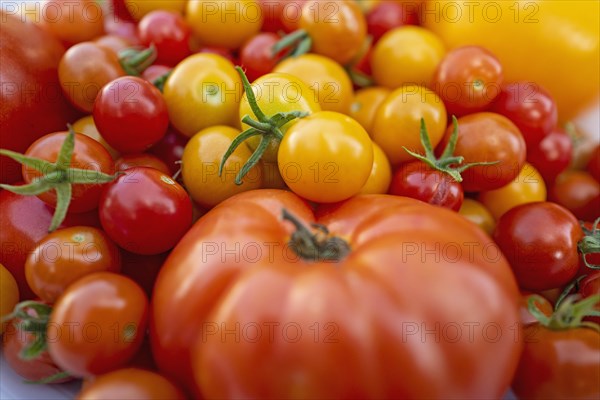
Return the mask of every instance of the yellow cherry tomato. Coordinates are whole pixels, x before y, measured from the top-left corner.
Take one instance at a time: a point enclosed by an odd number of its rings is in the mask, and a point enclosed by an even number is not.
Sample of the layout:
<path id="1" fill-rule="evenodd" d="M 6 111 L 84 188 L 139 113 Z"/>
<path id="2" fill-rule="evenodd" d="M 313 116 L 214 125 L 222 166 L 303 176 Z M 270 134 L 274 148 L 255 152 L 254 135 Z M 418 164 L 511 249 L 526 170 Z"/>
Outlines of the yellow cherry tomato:
<path id="1" fill-rule="evenodd" d="M 260 31 L 263 20 L 263 16 L 259 2 L 252 0 L 191 0 L 187 3 L 186 14 L 186 19 L 196 37 L 203 45 L 237 49 L 246 41 Z"/>
<path id="2" fill-rule="evenodd" d="M 145 15 L 155 10 L 169 10 L 183 13 L 186 4 L 186 0 L 124 0 L 127 9 L 134 19 L 138 21 Z"/>
<path id="3" fill-rule="evenodd" d="M 0 264 L 0 318 L 1 318 L 11 313 L 19 300 L 19 290 L 15 279 L 4 265 Z M 7 322 L 0 324 L 0 334 L 2 334 Z"/>
<path id="4" fill-rule="evenodd" d="M 344 200 L 357 194 L 368 180 L 373 164 L 373 149 L 371 140 L 360 124 L 348 116 L 335 112 L 321 111 L 299 120 L 289 128 L 280 145 L 278 156 L 278 164 L 281 175 L 289 188 L 297 194 L 309 200 L 322 203 L 330 203 Z"/>
<path id="5" fill-rule="evenodd" d="M 372 128 L 375 115 L 377 110 L 391 92 L 390 89 L 382 87 L 369 87 L 356 91 L 350 109 L 349 115 L 362 125 L 366 129 L 369 134 L 372 134 Z"/>
<path id="6" fill-rule="evenodd" d="M 376 144 L 372 143 L 374 155 L 373 160 L 373 165 L 368 179 L 358 194 L 383 194 L 387 193 L 391 182 L 392 176 L 391 166 L 383 150 Z"/>
<path id="7" fill-rule="evenodd" d="M 459 211 L 459 214 L 474 223 L 490 235 L 492 234 L 495 228 L 495 219 L 487 208 L 482 204 L 474 199 L 464 198 L 463 202 Z"/>
<path id="8" fill-rule="evenodd" d="M 547 89 L 556 101 L 560 118 L 566 120 L 573 117 L 583 108 L 599 97 L 600 90 L 600 4 L 596 1 L 581 0 L 561 1 L 537 0 L 503 1 L 430 1 L 422 5 L 427 12 L 422 12 L 422 22 L 424 26 L 439 35 L 450 49 L 465 45 L 479 45 L 485 47 L 497 56 L 503 66 L 505 81 L 520 81 L 535 82 Z"/>
<path id="9" fill-rule="evenodd" d="M 430 86 L 434 72 L 445 53 L 445 48 L 441 39 L 435 34 L 421 27 L 415 26 L 403 26 L 387 32 L 375 45 L 371 58 L 371 65 L 375 82 L 379 85 L 394 89 L 407 84 L 414 84 L 424 86 Z"/>
<path id="10" fill-rule="evenodd" d="M 234 139 L 241 133 L 238 129 L 221 125 L 204 129 L 193 136 L 185 146 L 182 158 L 182 176 L 184 184 L 194 201 L 203 207 L 209 208 L 234 195 L 246 191 L 261 188 L 263 177 L 262 165 L 258 164 L 252 168 L 244 178 L 241 185 L 236 185 L 234 182 L 236 175 L 251 155 L 251 151 L 245 146 L 239 146 L 226 161 L 221 177 L 219 174 L 219 167 L 224 154 Z"/>
<path id="11" fill-rule="evenodd" d="M 117 160 L 120 156 L 120 153 L 109 145 L 100 134 L 96 126 L 92 114 L 81 118 L 72 124 L 72 126 L 75 132 L 83 134 L 97 141 L 109 152 L 113 159 Z"/>
<path id="12" fill-rule="evenodd" d="M 170 121 L 175 128 L 185 135 L 190 137 L 202 129 L 216 125 L 224 125 L 237 126 L 239 104 L 242 93 L 242 84 L 239 76 L 231 62 L 222 56 L 208 53 L 199 53 L 186 58 L 174 68 L 164 86 L 163 94 L 168 108 Z"/>
<path id="13" fill-rule="evenodd" d="M 302 111 L 312 113 L 322 110 L 312 91 L 304 82 L 292 75 L 281 73 L 269 73 L 259 78 L 252 83 L 252 88 L 259 107 L 268 118 L 280 112 Z M 252 119 L 257 120 L 257 119 L 249 104 L 246 93 L 244 93 L 241 100 L 239 110 L 239 115 L 240 121 L 244 116 L 249 115 Z M 269 147 L 263 155 L 262 160 L 272 162 L 277 161 L 278 142 L 272 141 Z M 254 151 L 260 142 L 260 136 L 253 136 L 246 142 Z M 284 134 L 288 127 L 295 122 L 291 121 L 279 128 Z M 250 128 L 247 124 L 242 124 L 242 131 Z"/>
<path id="14" fill-rule="evenodd" d="M 425 153 L 420 138 L 420 121 L 422 117 L 425 121 L 427 130 L 432 146 L 435 147 L 441 140 L 446 130 L 447 116 L 443 102 L 434 92 L 421 86 L 410 85 L 399 88 L 393 91 L 379 107 L 375 115 L 371 135 L 374 141 L 383 149 L 392 165 L 415 159 L 403 149 L 403 145 L 413 152 Z"/>
<path id="15" fill-rule="evenodd" d="M 353 96 L 353 89 L 352 82 L 343 68 L 336 62 L 326 57 L 315 54 L 306 54 L 298 57 L 291 57 L 278 64 L 273 72 L 279 72 L 291 74 L 301 80 L 312 90 L 322 109 L 326 111 L 334 111 L 348 114 Z"/>
<path id="16" fill-rule="evenodd" d="M 540 173 L 529 163 L 526 163 L 515 179 L 508 184 L 498 189 L 479 193 L 478 199 L 490 212 L 497 221 L 505 212 L 518 205 L 534 202 L 542 201 L 546 201 L 547 193 L 546 187 L 543 179 Z"/>

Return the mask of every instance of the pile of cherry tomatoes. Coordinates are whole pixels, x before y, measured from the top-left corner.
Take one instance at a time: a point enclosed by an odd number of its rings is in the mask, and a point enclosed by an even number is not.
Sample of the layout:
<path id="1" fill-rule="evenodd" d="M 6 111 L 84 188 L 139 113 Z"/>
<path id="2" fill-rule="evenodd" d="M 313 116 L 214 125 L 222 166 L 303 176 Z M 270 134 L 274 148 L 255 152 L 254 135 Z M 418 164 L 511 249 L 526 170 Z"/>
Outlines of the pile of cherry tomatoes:
<path id="1" fill-rule="evenodd" d="M 582 1 L 576 6 L 543 1 L 507 2 L 304 0 L 111 0 L 47 0 L 34 3 L 8 2 L 2 7 L 0 199 L 2 355 L 23 379 L 42 385 L 83 379 L 79 398 L 466 398 L 500 398 L 510 390 L 519 398 L 597 398 L 600 394 L 600 156 L 597 132 L 583 133 L 569 120 L 598 97 L 598 4 Z"/>

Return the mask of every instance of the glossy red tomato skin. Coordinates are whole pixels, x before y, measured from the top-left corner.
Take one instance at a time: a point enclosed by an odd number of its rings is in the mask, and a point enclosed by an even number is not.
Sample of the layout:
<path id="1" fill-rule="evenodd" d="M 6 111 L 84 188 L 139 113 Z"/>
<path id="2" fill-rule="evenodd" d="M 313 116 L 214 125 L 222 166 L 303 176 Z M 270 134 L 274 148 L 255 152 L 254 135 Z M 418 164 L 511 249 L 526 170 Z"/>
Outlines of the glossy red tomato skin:
<path id="1" fill-rule="evenodd" d="M 579 263 L 577 244 L 583 236 L 583 232 L 577 220 L 569 211 L 555 203 L 547 202 L 536 202 L 521 205 L 513 208 L 501 216 L 494 231 L 493 238 L 509 261 L 520 287 L 529 290 L 545 290 L 560 287 L 569 283 L 577 274 Z"/>
<path id="2" fill-rule="evenodd" d="M 73 153 L 69 167 L 102 172 L 109 175 L 114 174 L 114 162 L 110 154 L 99 142 L 85 135 L 76 133 Z M 72 189 L 72 197 L 68 209 L 71 213 L 86 212 L 97 208 L 100 197 L 104 184 L 73 184 Z M 67 136 L 67 132 L 56 132 L 42 137 L 34 142 L 26 151 L 24 155 L 43 159 L 55 163 L 63 143 Z M 24 181 L 28 183 L 41 176 L 40 172 L 24 165 L 22 165 L 22 173 Z M 56 203 L 56 192 L 52 190 L 38 195 L 41 200 L 54 207 Z"/>
<path id="3" fill-rule="evenodd" d="M 374 43 L 378 41 L 385 33 L 392 29 L 406 25 L 419 25 L 419 6 L 416 2 L 408 3 L 404 3 L 393 1 L 382 1 L 377 4 L 367 13 L 366 18 L 368 32 L 373 38 Z"/>
<path id="4" fill-rule="evenodd" d="M 587 171 L 593 176 L 596 181 L 600 182 L 600 145 L 596 145 L 596 146 L 589 161 L 587 165 Z"/>
<path id="5" fill-rule="evenodd" d="M 263 17 L 262 32 L 272 32 L 276 33 L 285 30 L 285 26 L 283 25 L 282 16 L 285 6 L 286 2 L 267 0 L 259 0 Z"/>
<path id="6" fill-rule="evenodd" d="M 258 34 L 247 41 L 240 50 L 240 63 L 244 69 L 249 80 L 251 82 L 268 73 L 272 72 L 275 67 L 282 57 L 282 54 L 273 55 L 272 50 L 272 46 L 280 40 L 280 37 L 274 33 L 265 32 Z"/>
<path id="7" fill-rule="evenodd" d="M 460 209 L 464 198 L 464 194 L 461 184 L 457 182 L 449 175 L 431 168 L 420 161 L 412 161 L 401 165 L 394 173 L 389 190 L 389 194 L 414 198 L 430 204 L 447 208 L 456 211 Z"/>
<path id="8" fill-rule="evenodd" d="M 573 145 L 571 139 L 563 129 L 557 127 L 541 140 L 537 146 L 532 148 L 528 148 L 527 160 L 539 171 L 548 186 L 552 184 L 558 175 L 567 169 L 572 159 Z"/>
<path id="9" fill-rule="evenodd" d="M 98 130 L 104 139 L 114 148 L 123 153 L 132 153 L 143 152 L 161 139 L 165 134 L 169 124 L 167 107 L 160 91 L 151 84 L 140 77 L 128 77 L 119 78 L 104 86 L 95 101 L 93 115 Z"/>
<path id="10" fill-rule="evenodd" d="M 76 120 L 79 114 L 64 97 L 58 81 L 57 67 L 65 49 L 58 40 L 32 23 L 25 23 L 19 18 L 1 11 L 2 27 L 0 34 L 1 51 L 0 56 L 0 83 L 2 87 L 0 95 L 0 148 L 23 153 L 30 144 L 43 135 L 63 129 L 68 122 Z M 21 180 L 21 165 L 5 156 L 0 156 L 0 183 L 13 183 Z"/>
<path id="11" fill-rule="evenodd" d="M 47 235 L 54 210 L 35 196 L 23 196 L 4 190 L 0 190 L 0 261 L 11 273 L 15 278 L 19 287 L 20 299 L 27 300 L 36 298 L 26 281 L 24 267 L 27 256 L 35 247 L 36 243 Z M 94 210 L 86 213 L 68 213 L 65 219 L 59 228 L 82 225 L 96 227 L 100 227 L 98 213 Z"/>
<path id="12" fill-rule="evenodd" d="M 504 78 L 502 66 L 497 57 L 483 47 L 477 46 L 464 46 L 452 50 L 447 53 L 439 64 L 432 79 L 431 87 L 443 100 L 449 115 L 462 116 L 467 114 L 486 110 L 499 94 Z"/>
<path id="13" fill-rule="evenodd" d="M 168 176 L 161 172 L 152 168 L 142 167 L 136 167 L 127 170 L 106 188 L 102 196 L 99 209 L 101 224 L 108 236 L 121 247 L 134 253 L 147 255 L 163 253 L 173 247 L 185 233 L 191 224 L 192 220 L 192 203 L 186 191 Z M 156 231 L 160 228 L 160 234 Z"/>
<path id="14" fill-rule="evenodd" d="M 418 256 L 407 261 L 406 267 L 415 263 L 415 277 L 404 268 L 387 268 L 388 259 L 382 254 L 404 241 L 429 244 L 450 239 L 459 244 L 472 240 L 494 246 L 488 236 L 455 213 L 411 199 L 385 195 L 356 197 L 350 201 L 325 206 L 316 213 L 316 221 L 325 224 L 335 234 L 350 240 L 354 250 L 366 245 L 374 253 L 352 256 L 334 267 L 329 263 L 312 265 L 282 254 L 276 246 L 272 257 L 266 256 L 247 263 L 243 256 L 225 256 L 224 249 L 286 241 L 292 229 L 291 224 L 281 224 L 280 209 L 284 207 L 307 223 L 315 221 L 311 211 L 301 199 L 289 192 L 273 190 L 260 190 L 241 194 L 226 200 L 199 220 L 171 254 L 159 275 L 154 291 L 151 336 L 154 353 L 161 371 L 185 385 L 193 396 L 226 397 L 233 392 L 244 393 L 251 397 L 271 396 L 281 398 L 290 393 L 290 384 L 302 391 L 304 397 L 419 397 L 416 393 L 458 390 L 456 382 L 478 382 L 478 378 L 441 375 L 465 372 L 463 367 L 451 371 L 434 367 L 436 378 L 415 369 L 418 362 L 404 364 L 391 355 L 398 348 L 424 342 L 418 337 L 415 342 L 386 346 L 360 328 L 348 330 L 340 315 L 358 315 L 344 310 L 357 300 L 370 318 L 369 327 L 393 329 L 387 312 L 394 308 L 383 294 L 397 290 L 389 286 L 384 292 L 374 281 L 386 271 L 403 271 L 403 279 L 388 277 L 385 282 L 405 283 L 407 288 L 420 286 L 416 282 L 430 273 L 445 271 L 439 264 L 424 266 Z M 259 342 L 236 341 L 234 333 L 222 340 L 220 335 L 207 334 L 208 325 L 234 327 L 236 323 L 271 323 L 283 325 L 291 320 L 302 326 L 303 335 L 297 346 L 292 343 L 285 344 L 275 335 L 275 342 L 268 343 L 269 335 L 265 330 Z M 476 251 L 471 259 L 474 269 L 494 279 L 489 286 L 497 295 L 498 283 L 506 296 L 501 315 L 514 325 L 518 320 L 517 305 L 518 293 L 512 274 L 502 255 L 493 266 L 486 267 L 481 253 Z M 516 364 L 520 347 L 519 341 L 510 335 L 510 350 L 499 355 L 503 366 L 499 370 L 496 358 L 493 373 L 485 379 L 486 384 L 470 388 L 476 392 L 495 391 L 501 396 L 512 376 L 512 362 Z M 332 346 L 305 334 L 304 326 L 318 321 L 338 323 L 340 339 Z M 389 366 L 371 375 L 357 357 L 364 355 L 371 361 Z M 339 273 L 350 273 L 344 285 L 360 291 L 354 294 L 335 285 Z M 426 296 L 419 301 L 419 307 L 435 307 L 438 316 L 446 314 L 433 304 L 435 296 Z M 297 383 L 289 382 L 287 369 L 301 372 L 307 378 Z M 472 269 L 457 268 L 458 274 L 449 274 L 462 283 Z M 364 276 L 350 265 L 356 259 L 358 270 L 371 269 L 367 265 L 379 266 Z M 214 252 L 205 262 L 192 267 L 192 260 Z M 460 351 L 461 366 L 467 359 L 479 362 L 485 356 L 467 357 Z M 189 284 L 174 286 L 180 273 L 184 273 Z M 452 266 L 464 265 L 468 258 L 466 251 Z M 405 304 L 415 304 L 415 295 L 399 291 L 407 296 Z M 207 243 L 223 243 L 221 248 L 202 249 Z M 450 224 L 454 227 L 451 239 L 443 233 Z M 300 296 L 298 305 L 293 305 L 292 292 Z M 396 380 L 399 374 L 410 375 L 411 380 Z M 433 388 L 432 383 L 444 380 L 443 388 Z M 496 381 L 503 389 L 491 389 L 491 381 Z M 237 221 L 237 225 L 225 224 L 223 218 Z M 479 368 L 467 368 L 471 373 L 483 373 Z M 427 227 L 425 232 L 416 232 L 415 226 Z M 196 341 L 196 350 L 189 348 L 190 341 Z M 412 385 L 416 380 L 430 383 Z M 349 373 L 356 374 L 356 379 L 349 379 Z M 257 379 L 265 373 L 271 378 Z M 446 282 L 438 288 L 453 286 Z M 507 322 L 492 318 L 501 325 Z M 315 306 L 307 308 L 306 300 Z M 196 378 L 190 369 L 193 363 Z M 479 319 L 471 314 L 470 321 Z M 424 340 L 430 346 L 434 341 Z M 473 342 L 467 348 L 473 350 Z"/>
<path id="15" fill-rule="evenodd" d="M 475 166 L 468 169 L 461 174 L 463 178 L 462 186 L 465 192 L 476 192 L 497 189 L 507 184 L 518 176 L 525 163 L 526 157 L 526 144 L 518 128 L 507 118 L 495 113 L 483 112 L 466 115 L 458 119 L 459 131 L 454 156 L 464 156 L 464 163 L 481 162 L 497 162 L 496 164 L 483 166 Z M 452 124 L 447 127 L 445 135 L 436 148 L 436 153 L 441 154 L 445 148 L 454 129 Z"/>
<path id="16" fill-rule="evenodd" d="M 131 154 L 122 156 L 115 161 L 115 171 L 124 171 L 130 168 L 137 167 L 147 167 L 157 169 L 165 174 L 170 175 L 171 174 L 170 170 L 166 164 L 160 159 L 154 155 L 145 153 L 139 154 Z"/>
<path id="17" fill-rule="evenodd" d="M 564 172 L 558 176 L 549 191 L 549 200 L 553 201 L 563 206 L 571 211 L 578 219 L 586 221 L 593 221 L 600 216 L 600 183 L 593 178 L 590 174 L 584 171 L 573 170 Z"/>
<path id="18" fill-rule="evenodd" d="M 148 150 L 148 152 L 155 155 L 163 161 L 169 167 L 172 176 L 174 174 L 180 169 L 179 161 L 181 160 L 185 146 L 189 139 L 189 138 L 177 132 L 174 128 L 170 127 L 164 137 L 157 143 Z"/>
<path id="19" fill-rule="evenodd" d="M 507 117 L 519 128 L 529 148 L 533 148 L 556 127 L 558 119 L 558 115 L 556 103 L 549 93 L 542 87 L 533 82 L 517 82 L 505 84 L 493 105 L 492 104 L 491 110 Z"/>
<path id="20" fill-rule="evenodd" d="M 146 46 L 154 44 L 157 50 L 157 56 L 156 63 L 171 66 L 175 65 L 186 57 L 191 54 L 190 46 L 191 30 L 181 15 L 177 12 L 164 10 L 156 10 L 145 15 L 140 21 L 138 25 L 138 35 L 142 44 Z"/>
<path id="21" fill-rule="evenodd" d="M 528 399 L 590 399 L 597 398 L 600 393 L 600 382 L 597 378 L 600 374 L 600 334 L 592 329 L 586 328 L 579 328 L 563 330 L 551 330 L 537 324 L 526 326 L 523 332 L 525 347 L 511 387 L 517 398 Z"/>

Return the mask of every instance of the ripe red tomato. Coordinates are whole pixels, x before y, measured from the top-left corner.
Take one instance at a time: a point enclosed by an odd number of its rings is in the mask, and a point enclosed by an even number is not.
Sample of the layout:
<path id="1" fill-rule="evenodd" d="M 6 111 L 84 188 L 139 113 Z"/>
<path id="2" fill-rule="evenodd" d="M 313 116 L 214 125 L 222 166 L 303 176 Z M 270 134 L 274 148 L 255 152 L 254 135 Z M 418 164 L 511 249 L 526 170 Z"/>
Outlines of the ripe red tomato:
<path id="1" fill-rule="evenodd" d="M 421 161 L 415 161 L 402 164 L 394 173 L 390 187 L 389 193 L 394 195 L 411 197 L 431 204 L 447 208 L 455 211 L 459 210 L 463 202 L 464 194 L 461 184 L 453 179 L 450 175 L 432 168 Z"/>
<path id="2" fill-rule="evenodd" d="M 510 268 L 489 237 L 458 214 L 408 198 L 384 195 L 357 196 L 345 202 L 319 207 L 316 217 L 304 201 L 288 191 L 258 190 L 243 193 L 228 199 L 202 217 L 174 249 L 161 270 L 154 290 L 151 341 L 160 371 L 184 385 L 195 396 L 227 398 L 243 393 L 249 397 L 287 398 L 301 391 L 304 398 L 374 397 L 500 397 L 508 386 L 520 353 L 520 341 L 510 331 L 518 328 L 518 292 Z M 342 261 L 310 261 L 311 256 L 340 255 L 344 248 L 336 239 L 319 243 L 320 252 L 304 248 L 304 259 L 296 255 L 300 248 L 288 240 L 303 240 L 294 233 L 294 225 L 281 219 L 284 207 L 307 227 L 314 221 L 327 226 L 331 234 L 349 241 L 351 252 Z M 463 323 L 475 324 L 470 337 Z M 423 357 L 423 352 L 414 349 L 425 349 L 436 357 Z M 325 232 L 319 229 L 316 237 L 325 238 Z M 467 242 L 478 247 L 469 252 Z M 486 334 L 481 328 L 492 326 Z"/>
<path id="3" fill-rule="evenodd" d="M 521 205 L 513 208 L 502 215 L 499 219 L 493 235 L 494 239 L 508 260 L 512 268 L 520 287 L 529 290 L 545 290 L 560 287 L 569 283 L 577 273 L 579 264 L 578 243 L 583 236 L 583 232 L 576 218 L 566 209 L 554 203 L 548 202 L 535 202 Z"/>
<path id="4" fill-rule="evenodd" d="M 145 46 L 152 44 L 156 47 L 157 55 L 156 63 L 171 66 L 175 65 L 186 57 L 191 54 L 190 46 L 191 30 L 182 15 L 178 12 L 165 10 L 156 10 L 145 15 L 140 21 L 137 28 L 138 35 L 142 44 Z"/>
<path id="5" fill-rule="evenodd" d="M 497 164 L 480 166 L 475 166 L 463 172 L 463 189 L 467 192 L 475 192 L 500 188 L 516 178 L 525 163 L 526 155 L 526 145 L 518 128 L 507 118 L 495 113 L 483 112 L 468 115 L 458 119 L 459 132 L 454 156 L 464 156 L 464 163 L 487 162 L 499 161 Z M 436 148 L 440 154 L 446 146 L 453 130 L 453 126 L 451 124 L 447 129 L 444 137 Z"/>
<path id="6" fill-rule="evenodd" d="M 273 71 L 278 62 L 282 59 L 283 53 L 273 55 L 272 50 L 273 45 L 279 41 L 280 37 L 274 33 L 266 32 L 255 35 L 244 44 L 240 51 L 240 64 L 244 69 L 250 83 L 262 76 Z"/>
<path id="7" fill-rule="evenodd" d="M 548 186 L 555 181 L 556 177 L 570 165 L 572 159 L 573 149 L 572 141 L 568 134 L 562 129 L 557 127 L 541 140 L 538 145 L 532 148 L 528 148 L 527 159 L 540 173 Z"/>
<path id="8" fill-rule="evenodd" d="M 172 248 L 187 231 L 192 221 L 192 203 L 186 191 L 176 182 L 167 175 L 153 168 L 141 167 L 135 167 L 127 170 L 106 188 L 102 196 L 99 209 L 101 224 L 108 236 L 124 249 L 139 254 L 159 254 Z M 160 227 L 159 234 L 156 228 Z"/>
<path id="9" fill-rule="evenodd" d="M 528 148 L 535 148 L 543 138 L 547 136 L 557 125 L 558 115 L 556 103 L 549 93 L 542 87 L 533 82 L 518 82 L 506 84 L 502 89 L 501 92 L 492 106 L 492 110 L 509 118 L 520 130 L 526 142 Z"/>
<path id="10" fill-rule="evenodd" d="M 395 1 L 381 1 L 374 6 L 366 15 L 366 20 L 368 33 L 373 37 L 373 41 L 376 42 L 387 32 L 395 28 L 405 25 L 419 25 L 419 4 L 416 2 L 403 3 Z"/>
<path id="11" fill-rule="evenodd" d="M 125 276 L 108 272 L 96 272 L 80 279 L 70 285 L 54 305 L 48 324 L 47 335 L 48 352 L 57 365 L 77 377 L 84 377 L 105 373 L 125 365 L 136 353 L 143 341 L 148 315 L 148 301 L 142 289 L 134 282 Z"/>
<path id="12" fill-rule="evenodd" d="M 32 23 L 25 23 L 21 19 L 0 10 L 2 25 L 0 32 L 0 41 L 2 48 L 0 55 L 0 84 L 2 88 L 0 92 L 0 148 L 23 153 L 30 144 L 43 135 L 65 128 L 67 122 L 76 120 L 78 114 L 67 101 L 59 87 L 57 69 L 60 60 L 64 52 L 64 48 L 57 39 Z M 0 155 L 0 183 L 13 183 L 21 180 L 21 165 L 7 157 Z"/>
<path id="13" fill-rule="evenodd" d="M 484 111 L 500 93 L 504 77 L 501 63 L 492 53 L 480 46 L 466 46 L 453 49 L 447 53 L 438 65 L 431 82 L 431 87 L 443 100 L 449 115 L 460 116 L 471 113 Z"/>
<path id="14" fill-rule="evenodd" d="M 160 91 L 150 83 L 141 78 L 128 76 L 117 79 L 104 86 L 95 100 L 93 114 L 95 123 L 101 135 L 112 147 L 123 153 L 132 153 L 143 152 L 161 139 L 165 134 L 169 124 L 169 120 L 167 106 Z"/>
<path id="15" fill-rule="evenodd" d="M 115 161 L 115 171 L 124 171 L 130 168 L 137 167 L 147 167 L 156 169 L 162 172 L 167 175 L 171 175 L 171 172 L 167 165 L 159 158 L 151 154 L 143 153 L 138 154 L 131 154 L 122 156 Z"/>
<path id="16" fill-rule="evenodd" d="M 590 174 L 584 171 L 578 171 L 574 170 L 564 172 L 558 176 L 549 191 L 549 200 L 553 201 L 563 206 L 569 210 L 579 219 L 586 221 L 593 221 L 600 216 L 600 183 L 593 178 Z"/>

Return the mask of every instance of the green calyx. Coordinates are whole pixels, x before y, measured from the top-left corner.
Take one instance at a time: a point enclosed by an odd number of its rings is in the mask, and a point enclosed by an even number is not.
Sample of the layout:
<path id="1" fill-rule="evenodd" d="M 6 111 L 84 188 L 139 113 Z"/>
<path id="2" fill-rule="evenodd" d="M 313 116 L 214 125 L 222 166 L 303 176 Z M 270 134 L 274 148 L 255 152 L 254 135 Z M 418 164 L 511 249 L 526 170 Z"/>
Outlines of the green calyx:
<path id="1" fill-rule="evenodd" d="M 414 157 L 420 160 L 429 166 L 434 169 L 449 174 L 456 182 L 462 182 L 463 178 L 460 174 L 469 168 L 476 166 L 494 165 L 500 161 L 486 162 L 481 162 L 462 164 L 465 158 L 461 156 L 453 156 L 458 138 L 458 123 L 456 117 L 452 116 L 453 126 L 453 131 L 447 144 L 442 154 L 439 159 L 435 156 L 426 127 L 424 119 L 421 117 L 420 138 L 421 142 L 425 151 L 425 156 L 416 153 L 403 146 L 404 150 Z"/>
<path id="2" fill-rule="evenodd" d="M 306 31 L 302 29 L 297 30 L 292 32 L 283 37 L 276 43 L 272 46 L 271 51 L 272 56 L 274 56 L 287 49 L 287 53 L 283 58 L 292 57 L 297 57 L 310 51 L 312 46 L 312 39 Z"/>
<path id="3" fill-rule="evenodd" d="M 587 229 L 582 223 L 582 229 L 585 236 L 579 241 L 578 246 L 579 251 L 582 255 L 582 259 L 587 267 L 593 269 L 600 269 L 600 265 L 597 265 L 589 263 L 586 256 L 593 253 L 600 253 L 600 231 L 599 227 L 600 221 L 600 217 L 594 221 L 592 229 Z"/>
<path id="4" fill-rule="evenodd" d="M 75 142 L 75 133 L 69 124 L 69 132 L 61 148 L 55 163 L 41 159 L 27 156 L 10 150 L 0 149 L 0 154 L 9 157 L 25 166 L 39 171 L 42 175 L 28 184 L 19 186 L 0 184 L 0 188 L 22 195 L 38 195 L 52 190 L 56 191 L 56 208 L 49 228 L 49 232 L 56 230 L 65 219 L 72 196 L 72 184 L 100 184 L 110 182 L 116 178 L 117 174 L 110 175 L 91 169 L 70 168 Z"/>
<path id="5" fill-rule="evenodd" d="M 164 86 L 167 80 L 172 73 L 172 71 L 170 71 L 158 77 L 152 81 L 152 84 L 162 93 L 164 89 Z"/>
<path id="6" fill-rule="evenodd" d="M 121 66 L 127 75 L 140 76 L 143 71 L 151 65 L 153 64 L 157 57 L 157 52 L 154 44 L 151 44 L 149 48 L 141 50 L 133 48 L 123 50 L 119 54 L 119 61 Z"/>
<path id="7" fill-rule="evenodd" d="M 15 319 L 19 321 L 16 328 L 21 331 L 31 333 L 36 337 L 30 344 L 22 349 L 19 357 L 24 360 L 32 360 L 37 358 L 47 348 L 46 335 L 46 331 L 52 309 L 50 305 L 35 301 L 25 301 L 16 305 L 12 313 L 2 318 L 2 323 Z"/>
<path id="8" fill-rule="evenodd" d="M 336 262 L 345 258 L 349 253 L 351 249 L 348 243 L 339 237 L 332 236 L 325 226 L 318 224 L 314 224 L 311 226 L 317 230 L 314 233 L 308 228 L 295 216 L 285 209 L 282 209 L 282 219 L 289 221 L 294 225 L 296 229 L 293 233 L 289 242 L 290 247 L 294 250 L 297 255 L 304 260 L 315 262 L 320 261 L 325 261 Z"/>
<path id="9" fill-rule="evenodd" d="M 360 50 L 356 56 L 345 67 L 346 71 L 354 85 L 360 88 L 363 88 L 373 86 L 375 82 L 374 82 L 373 78 L 365 74 L 357 69 L 356 66 L 365 56 L 371 47 L 374 38 L 369 34 L 364 41 L 362 46 Z"/>
<path id="10" fill-rule="evenodd" d="M 600 293 L 581 300 L 579 295 L 573 295 L 567 296 L 557 302 L 554 313 L 550 316 L 545 315 L 538 307 L 536 302 L 542 302 L 545 300 L 538 295 L 533 295 L 528 298 L 528 310 L 542 325 L 552 330 L 559 330 L 572 329 L 582 327 L 593 329 L 600 332 L 600 327 L 595 323 L 582 320 L 586 317 L 593 316 L 600 316 L 600 311 L 596 308 L 600 301 Z"/>
<path id="11" fill-rule="evenodd" d="M 221 161 L 219 168 L 219 176 L 221 176 L 226 162 L 239 145 L 251 137 L 256 136 L 262 136 L 259 144 L 249 159 L 242 167 L 235 178 L 235 184 L 241 185 L 243 178 L 260 160 L 272 141 L 274 141 L 278 144 L 283 138 L 281 127 L 295 119 L 307 116 L 307 112 L 300 111 L 282 112 L 269 116 L 265 115 L 258 105 L 257 101 L 251 86 L 242 68 L 235 66 L 236 70 L 240 75 L 249 104 L 257 120 L 252 119 L 249 115 L 245 115 L 241 121 L 251 127 L 239 134 L 233 141 L 225 153 Z"/>

